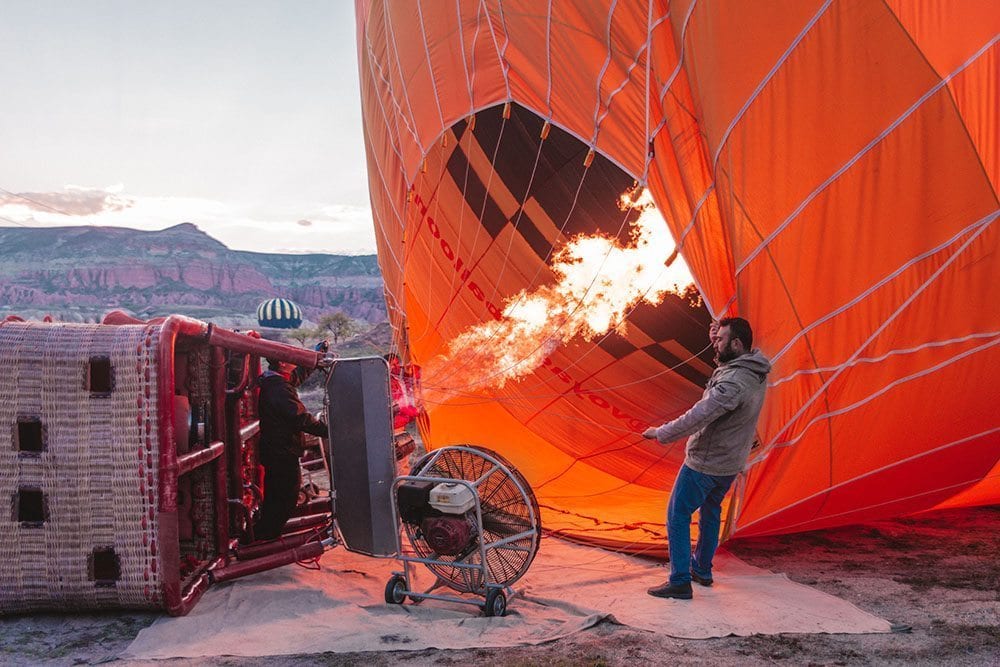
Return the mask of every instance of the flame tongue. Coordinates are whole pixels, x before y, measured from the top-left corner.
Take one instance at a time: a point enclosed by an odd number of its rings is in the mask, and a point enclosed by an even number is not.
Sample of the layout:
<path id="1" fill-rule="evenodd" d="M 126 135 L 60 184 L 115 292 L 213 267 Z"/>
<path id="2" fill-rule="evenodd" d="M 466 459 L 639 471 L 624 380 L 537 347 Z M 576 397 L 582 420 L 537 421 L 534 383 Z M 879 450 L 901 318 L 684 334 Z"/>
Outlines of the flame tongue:
<path id="1" fill-rule="evenodd" d="M 641 213 L 631 224 L 629 246 L 623 246 L 614 238 L 602 234 L 574 238 L 554 256 L 551 268 L 558 282 L 514 295 L 508 301 L 501 320 L 475 325 L 452 340 L 447 354 L 432 361 L 427 370 L 425 389 L 438 385 L 433 393 L 444 392 L 444 386 L 461 393 L 491 386 L 503 387 L 506 382 L 531 373 L 559 346 L 577 337 L 589 340 L 612 329 L 625 334 L 625 318 L 634 306 L 642 301 L 655 305 L 668 293 L 682 294 L 694 282 L 683 260 L 672 261 L 675 244 L 648 191 L 638 188 L 623 195 L 620 201 L 621 210 L 635 209 Z"/>

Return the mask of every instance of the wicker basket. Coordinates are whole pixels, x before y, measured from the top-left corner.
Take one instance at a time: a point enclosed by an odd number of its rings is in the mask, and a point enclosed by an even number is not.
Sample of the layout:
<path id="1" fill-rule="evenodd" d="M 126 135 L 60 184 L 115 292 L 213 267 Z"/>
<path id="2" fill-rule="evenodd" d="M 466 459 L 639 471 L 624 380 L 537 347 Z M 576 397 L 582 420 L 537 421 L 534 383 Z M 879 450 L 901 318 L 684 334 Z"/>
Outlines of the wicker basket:
<path id="1" fill-rule="evenodd" d="M 7 376 L 0 386 L 0 504 L 0 590 L 0 615 L 50 609 L 69 610 L 112 608 L 162 609 L 172 614 L 186 614 L 211 582 L 213 573 L 238 559 L 230 533 L 228 506 L 233 503 L 247 514 L 240 500 L 245 484 L 245 457 L 255 458 L 253 391 L 233 390 L 227 414 L 227 352 L 258 357 L 265 353 L 314 368 L 318 358 L 315 353 L 253 338 L 181 316 L 143 323 L 112 313 L 103 324 L 84 325 L 21 321 L 11 317 L 0 323 L 0 364 Z M 228 572 L 249 572 L 282 564 L 277 557 Z"/>
<path id="2" fill-rule="evenodd" d="M 158 548 L 157 495 L 160 455 L 157 428 L 160 407 L 155 399 L 158 376 L 158 327 L 51 324 L 9 322 L 0 327 L 0 363 L 9 376 L 0 389 L 0 497 L 8 502 L 8 511 L 0 512 L 0 557 L 7 566 L 0 569 L 0 612 L 16 612 L 40 609 L 74 609 L 112 607 L 163 608 L 163 552 Z"/>

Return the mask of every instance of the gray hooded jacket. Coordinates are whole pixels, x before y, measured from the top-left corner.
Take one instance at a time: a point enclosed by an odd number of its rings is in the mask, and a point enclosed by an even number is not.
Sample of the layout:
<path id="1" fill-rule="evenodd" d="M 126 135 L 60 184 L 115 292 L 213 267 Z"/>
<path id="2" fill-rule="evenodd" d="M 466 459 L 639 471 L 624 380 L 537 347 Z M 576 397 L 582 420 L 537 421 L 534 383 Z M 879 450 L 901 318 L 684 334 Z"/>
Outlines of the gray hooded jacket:
<path id="1" fill-rule="evenodd" d="M 693 433 L 687 444 L 685 464 L 694 470 L 708 475 L 725 476 L 738 474 L 746 463 L 753 440 L 757 421 L 764 399 L 767 375 L 771 368 L 770 361 L 756 349 L 716 368 L 708 383 L 702 398 L 683 415 L 659 427 L 655 432 L 659 443 L 668 443 Z"/>

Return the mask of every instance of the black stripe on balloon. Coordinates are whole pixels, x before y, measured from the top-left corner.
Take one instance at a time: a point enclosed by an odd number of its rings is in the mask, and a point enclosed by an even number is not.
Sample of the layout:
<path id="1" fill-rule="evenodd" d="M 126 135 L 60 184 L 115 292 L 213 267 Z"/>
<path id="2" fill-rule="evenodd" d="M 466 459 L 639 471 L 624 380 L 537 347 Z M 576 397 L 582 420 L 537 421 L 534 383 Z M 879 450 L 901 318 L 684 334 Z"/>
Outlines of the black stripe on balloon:
<path id="1" fill-rule="evenodd" d="M 635 326 L 654 341 L 674 340 L 693 354 L 708 345 L 707 332 L 711 317 L 704 305 L 694 307 L 685 299 L 669 292 L 658 306 L 653 306 L 644 302 L 637 305 L 629 316 L 629 327 Z M 711 364 L 712 352 L 707 350 L 703 355 L 703 360 Z"/>
<path id="2" fill-rule="evenodd" d="M 488 192 L 485 185 L 469 162 L 464 150 L 464 145 L 460 143 L 459 148 L 453 151 L 447 163 L 447 169 L 451 177 L 459 188 L 463 190 L 464 197 L 474 215 L 478 216 L 484 229 L 495 239 L 509 222 L 494 199 Z"/>
<path id="3" fill-rule="evenodd" d="M 622 359 L 639 349 L 630 342 L 618 334 L 612 333 L 601 338 L 598 343 L 599 347 L 617 359 Z"/>
<path id="4" fill-rule="evenodd" d="M 543 122 L 541 118 L 522 107 L 513 104 L 510 118 L 503 124 L 502 105 L 482 111 L 478 114 L 474 134 L 488 156 L 496 150 L 495 170 L 511 193 L 521 203 L 538 191 L 538 183 L 548 180 L 552 175 L 540 159 L 537 169 L 534 160 L 538 154 L 540 138 Z M 535 168 L 535 180 L 531 179 L 533 168 Z M 546 140 L 545 149 L 552 145 Z M 528 192 L 529 183 L 532 191 Z"/>
<path id="5" fill-rule="evenodd" d="M 479 217 L 482 211 L 480 222 L 494 240 L 510 221 L 503 213 L 493 196 L 487 192 L 485 185 L 472 168 L 464 151 L 465 142 L 460 139 L 459 148 L 452 153 L 447 164 L 449 174 L 459 188 L 463 190 L 464 197 L 471 210 Z M 541 261 L 547 260 L 552 250 L 552 245 L 538 229 L 525 213 L 520 213 L 517 226 L 517 230 Z M 491 154 L 497 137 L 487 133 L 485 141 L 477 132 L 472 136 L 480 145 L 480 149 L 486 154 Z M 500 172 L 495 172 L 492 177 L 493 182 L 498 184 L 502 182 L 510 191 L 510 184 L 506 182 Z M 476 130 L 481 126 L 477 118 Z M 518 210 L 513 217 L 518 218 Z M 494 143 L 490 144 L 490 135 Z"/>
<path id="6" fill-rule="evenodd" d="M 451 130 L 454 134 L 454 138 L 460 141 L 463 135 L 468 126 L 468 122 L 464 119 L 460 119 L 452 125 Z"/>
<path id="7" fill-rule="evenodd" d="M 528 244 L 541 261 L 545 262 L 549 260 L 552 249 L 552 245 L 538 229 L 527 212 L 518 211 L 513 217 L 517 220 L 516 230 Z"/>
<path id="8" fill-rule="evenodd" d="M 616 235 L 621 243 L 629 242 L 628 225 L 622 223 L 624 215 L 617 206 L 619 196 L 633 185 L 634 179 L 599 153 L 595 154 L 593 163 L 589 169 L 583 166 L 589 147 L 574 136 L 555 126 L 550 126 L 547 138 L 542 141 L 541 134 L 544 121 L 528 109 L 512 103 L 510 118 L 503 124 L 502 105 L 478 112 L 473 133 L 484 153 L 491 156 L 496 151 L 495 172 L 518 202 L 533 198 L 566 238 L 579 234 L 592 234 L 600 230 L 607 234 Z M 523 230 L 522 234 L 539 257 L 546 260 L 550 245 L 532 224 Z M 585 177 L 586 182 L 577 197 L 578 186 Z M 538 164 L 534 167 L 535 156 L 540 154 Z M 516 226 L 522 227 L 524 214 Z"/>
<path id="9" fill-rule="evenodd" d="M 707 383 L 708 377 L 692 368 L 689 364 L 681 363 L 686 360 L 678 357 L 657 344 L 651 344 L 642 348 L 643 351 L 658 361 L 664 366 L 673 369 L 673 372 L 683 377 L 694 384 L 703 387 Z"/>

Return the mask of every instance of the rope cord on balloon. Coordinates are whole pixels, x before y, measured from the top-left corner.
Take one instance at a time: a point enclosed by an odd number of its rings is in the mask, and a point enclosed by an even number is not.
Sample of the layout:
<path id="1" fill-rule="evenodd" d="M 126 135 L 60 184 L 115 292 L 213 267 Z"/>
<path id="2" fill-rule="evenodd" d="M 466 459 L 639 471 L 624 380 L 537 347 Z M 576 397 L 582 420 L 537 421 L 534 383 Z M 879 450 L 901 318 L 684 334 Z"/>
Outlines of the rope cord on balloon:
<path id="1" fill-rule="evenodd" d="M 870 343 L 874 340 L 954 262 L 961 256 L 967 247 L 989 227 L 988 223 L 982 226 L 974 233 L 957 249 L 920 285 L 877 327 L 873 333 L 860 344 L 847 360 L 842 368 L 833 374 L 806 400 L 792 417 L 776 431 L 774 435 L 766 445 L 762 456 L 766 456 L 779 442 L 781 437 L 821 395 L 825 395 L 826 389 L 849 367 L 846 365 L 857 359 Z M 991 222 L 996 216 L 987 219 Z"/>
<path id="2" fill-rule="evenodd" d="M 434 69 L 431 61 L 430 52 L 430 48 L 428 43 L 426 30 L 421 3 L 417 2 L 417 14 L 421 37 L 423 43 L 428 75 L 431 82 L 435 103 L 442 129 L 444 129 L 444 119 L 437 82 L 434 76 Z"/>
<path id="3" fill-rule="evenodd" d="M 519 201 L 518 209 L 515 218 L 511 223 L 514 230 L 518 231 L 524 212 L 524 205 L 529 199 L 535 179 L 542 152 L 547 138 L 545 135 L 543 125 L 543 133 L 538 144 L 538 149 L 533 164 L 531 173 L 523 195 Z M 491 302 L 496 299 L 503 276 L 506 271 L 509 262 L 504 262 L 497 278 L 493 283 L 493 290 L 490 297 Z M 505 257 L 509 257 L 516 236 L 512 233 L 509 237 Z M 568 221 L 568 217 L 560 230 L 560 234 Z"/>
<path id="4" fill-rule="evenodd" d="M 544 268 L 548 267 L 548 261 L 555 249 L 550 247 L 545 259 L 528 282 L 529 287 L 521 292 L 518 299 L 512 304 L 508 304 L 508 308 L 521 302 L 527 294 L 528 289 L 533 288 L 538 277 Z M 586 172 L 578 185 L 571 208 L 559 229 L 561 235 L 571 217 L 574 210 L 585 179 Z M 449 372 L 444 376 L 444 380 L 462 372 L 469 367 L 469 361 L 461 364 L 453 364 L 448 367 Z M 489 345 L 500 331 L 499 327 L 490 336 L 480 342 L 474 349 L 478 351 Z M 453 351 L 450 356 L 455 357 L 469 350 L 467 349 Z M 514 365 L 502 371 L 506 372 L 520 363 L 518 360 Z M 463 354 L 462 356 L 467 359 L 472 355 Z M 497 286 L 495 283 L 494 288 L 494 295 L 496 294 Z M 488 379 L 497 375 L 495 374 L 484 378 Z M 542 143 L 540 143 L 539 152 L 541 149 Z"/>
<path id="5" fill-rule="evenodd" d="M 644 163 L 643 173 L 640 180 L 648 183 L 649 170 L 653 157 L 653 153 L 651 145 L 652 139 L 650 132 L 650 112 L 652 72 L 652 35 L 655 28 L 669 19 L 671 13 L 669 9 L 654 22 L 653 17 L 653 0 L 647 0 L 647 32 L 645 48 L 645 57 L 644 102 L 644 137 L 647 147 Z"/>
<path id="6" fill-rule="evenodd" d="M 969 479 L 952 484 L 941 486 L 907 496 L 857 507 L 846 511 L 828 515 L 819 516 L 815 515 L 810 519 L 782 526 L 782 531 L 793 532 L 800 532 L 793 529 L 808 530 L 800 527 L 816 522 L 849 515 L 930 495 L 944 491 L 948 491 L 1000 478 L 1000 473 Z M 802 503 L 832 492 L 836 487 L 832 487 L 802 499 L 739 527 L 738 532 L 790 509 Z M 857 477 L 837 485 L 838 487 L 850 482 L 894 466 L 887 466 L 880 469 Z M 1000 427 L 983 433 L 987 434 L 1000 431 Z M 931 451 L 938 451 L 943 448 L 938 448 Z"/>
<path id="7" fill-rule="evenodd" d="M 649 1 L 647 17 L 647 41 L 640 44 L 639 48 L 632 57 L 629 65 L 625 70 L 620 83 L 608 94 L 606 103 L 602 105 L 600 100 L 601 84 L 612 57 L 611 40 L 611 27 L 612 15 L 609 14 L 607 27 L 608 55 L 604 66 L 597 80 L 598 89 L 597 94 L 598 101 L 594 111 L 594 133 L 591 138 L 590 145 L 596 146 L 601 125 L 610 112 L 611 106 L 614 99 L 628 84 L 631 80 L 632 71 L 639 66 L 640 57 L 646 52 L 646 98 L 645 139 L 648 144 L 649 132 L 648 106 L 649 92 L 650 62 L 649 53 L 652 29 L 669 18 L 669 11 L 654 23 L 652 21 L 652 3 Z"/>
<path id="8" fill-rule="evenodd" d="M 612 40 L 612 27 L 613 15 L 617 5 L 617 0 L 612 2 L 608 13 L 606 25 L 606 57 L 599 73 L 596 78 L 596 98 L 593 119 L 594 130 L 589 142 L 591 149 L 595 146 L 600 129 L 600 122 L 604 119 L 599 116 L 601 108 L 601 90 L 604 77 L 609 67 L 613 57 Z M 611 99 L 617 91 L 613 91 L 609 96 L 607 105 L 609 108 Z M 629 80 L 627 76 L 621 87 Z"/>
<path id="9" fill-rule="evenodd" d="M 385 77 L 379 64 L 373 53 L 369 36 L 366 33 L 366 46 L 368 50 L 368 73 L 373 86 L 377 88 L 378 84 L 373 67 L 377 67 L 385 89 L 391 89 L 391 84 Z M 396 155 L 399 165 L 400 172 L 405 176 L 403 157 L 397 145 L 400 135 L 398 119 L 403 115 L 400 108 L 398 113 L 393 116 L 396 128 L 396 140 L 389 143 Z M 384 190 L 388 193 L 389 189 L 381 162 L 376 155 L 374 163 Z M 387 197 L 396 220 L 401 228 L 404 224 L 403 215 L 396 207 L 395 198 Z M 380 229 L 383 238 L 388 239 L 392 236 L 386 232 L 382 216 L 375 212 L 373 219 Z M 399 258 L 395 254 L 395 250 L 391 243 L 384 243 L 383 247 L 387 250 L 398 268 L 402 268 Z M 385 122 L 383 124 L 388 133 L 388 115 L 382 103 L 382 95 L 375 95 L 376 99 Z M 374 144 L 374 139 L 371 135 L 368 124 L 363 122 L 362 127 L 369 145 Z M 396 103 L 394 94 L 390 98 Z M 415 140 L 417 135 L 413 134 Z"/>
<path id="10" fill-rule="evenodd" d="M 802 375 L 810 375 L 834 372 L 846 366 L 881 362 L 893 356 L 911 354 L 935 347 L 943 347 L 984 338 L 995 338 L 1000 337 L 1000 331 L 974 333 L 966 336 L 934 341 L 928 341 L 916 346 L 891 350 L 876 357 L 862 357 L 849 362 L 832 366 L 819 366 L 812 368 L 798 369 L 778 379 L 768 383 L 768 388 L 773 388 L 790 381 Z"/>
<path id="11" fill-rule="evenodd" d="M 594 524 L 591 528 L 585 527 L 550 529 L 542 529 L 543 534 L 547 536 L 585 544 L 592 546 L 592 542 L 580 538 L 581 534 L 620 531 L 636 531 L 646 534 L 647 538 L 666 539 L 665 523 L 657 522 L 611 522 L 595 517 L 552 506 L 541 504 L 539 507 L 549 512 L 583 519 Z M 649 543 L 647 539 L 640 538 L 613 546 L 601 544 L 601 548 L 611 553 L 602 555 L 594 559 L 575 564 L 564 564 L 570 567 L 597 563 L 616 554 L 638 555 L 663 548 L 663 545 Z M 548 568 L 542 567 L 543 571 Z"/>
<path id="12" fill-rule="evenodd" d="M 665 525 L 661 522 L 637 522 L 621 523 L 609 522 L 600 518 L 540 503 L 539 507 L 553 513 L 575 517 L 593 523 L 592 527 L 565 528 L 545 530 L 545 534 L 556 536 L 572 531 L 581 533 L 608 532 L 622 530 L 634 530 L 643 532 L 653 537 L 663 537 L 665 533 L 662 529 Z M 639 544 L 641 540 L 634 540 L 631 544 Z M 656 530 L 646 526 L 653 526 L 661 529 Z"/>
<path id="13" fill-rule="evenodd" d="M 594 115 L 594 133 L 590 143 L 592 152 L 601 123 L 607 115 L 610 107 L 611 99 L 624 88 L 630 77 L 631 70 L 638 64 L 639 56 L 645 46 L 640 49 L 635 56 L 623 79 L 622 83 L 608 95 L 608 99 L 605 108 L 604 115 L 599 115 L 601 107 L 601 88 L 600 81 L 603 77 L 603 74 L 607 69 L 610 63 L 612 56 L 612 51 L 610 46 L 611 34 L 611 21 L 614 11 L 613 6 L 608 16 L 608 51 L 601 75 L 598 79 L 597 88 L 597 100 Z M 575 209 L 580 190 L 588 172 L 589 174 L 589 164 L 586 164 L 588 168 L 584 170 L 579 186 L 578 184 L 577 192 L 574 198 L 573 205 L 570 212 L 560 227 L 560 233 L 562 233 L 572 214 Z M 499 148 L 500 141 L 499 138 L 497 144 L 491 163 L 491 179 L 495 170 L 494 165 L 498 148 Z M 538 267 L 535 274 L 529 282 L 529 287 L 533 287 L 542 267 Z M 628 220 L 628 216 L 631 211 L 627 211 L 619 230 L 618 234 L 620 234 Z M 482 342 L 476 349 L 480 349 L 486 345 L 488 345 L 497 332 L 494 332 L 494 336 L 490 336 L 487 340 Z M 551 247 L 542 266 L 547 266 L 549 257 L 551 257 L 553 250 Z M 465 369 L 467 364 L 457 369 L 452 368 L 452 375 Z M 519 216 L 527 197 L 525 196 L 519 207 Z M 494 297 L 495 295 L 499 281 L 494 282 Z M 466 193 L 465 187 L 463 185 L 463 198 Z M 596 282 L 596 275 L 590 286 L 593 287 L 593 283 Z M 610 249 L 605 259 L 606 262 L 608 256 L 610 256 Z M 539 142 L 539 152 L 543 142 Z M 506 83 L 506 69 L 505 67 L 504 72 Z M 498 46 L 498 57 L 501 57 Z M 495 34 L 494 36 L 494 43 L 496 47 Z M 490 25 L 491 35 L 492 33 L 492 25 Z M 480 257 L 476 264 L 482 259 L 482 257 Z M 508 100 L 509 98 L 509 86 L 508 88 Z M 573 312 L 579 309 L 579 305 Z M 485 208 L 485 197 L 484 199 L 484 210 Z M 535 350 L 537 351 L 542 348 L 540 347 Z M 506 113 L 504 119 L 506 121 Z M 445 317 L 443 313 L 441 317 Z M 455 287 L 452 284 L 452 289 Z M 502 128 L 501 130 L 501 137 L 502 135 Z M 537 158 L 536 160 L 536 167 L 537 165 Z M 534 173 L 532 176 L 532 181 L 533 179 Z M 529 184 L 529 191 L 530 189 L 530 182 Z M 526 293 L 523 291 L 522 295 Z M 448 375 L 444 378 L 447 379 Z M 487 185 L 487 191 L 489 189 Z M 587 291 L 589 292 L 589 287 Z"/>
<path id="14" fill-rule="evenodd" d="M 460 402 L 461 406 L 495 403 L 514 403 L 541 398 L 556 398 L 565 396 L 566 392 L 537 393 L 527 393 L 521 390 L 517 396 L 483 396 L 480 392 L 472 391 L 465 392 L 450 387 L 446 387 L 425 382 L 422 384 L 429 389 L 450 393 L 451 398 L 444 400 L 425 399 L 425 403 L 429 405 L 446 405 L 451 403 L 452 398 L 466 397 L 471 400 Z M 622 383 L 587 389 L 587 394 L 598 394 L 615 391 L 632 386 L 648 382 L 655 378 L 672 372 L 678 368 L 688 364 L 713 346 L 710 344 L 678 363 L 638 379 Z M 544 383 L 537 383 L 534 387 L 542 387 Z"/>
<path id="15" fill-rule="evenodd" d="M 391 19 L 391 12 L 387 11 L 385 0 L 383 0 L 383 11 L 388 35 L 392 45 L 393 54 L 396 64 L 397 73 L 400 81 L 404 89 L 404 94 L 407 79 L 404 74 L 399 55 L 399 51 L 395 36 L 395 32 Z M 417 147 L 421 145 L 419 138 L 416 133 L 417 124 L 409 98 L 409 96 L 405 94 L 401 97 L 405 100 L 410 119 L 408 125 L 414 138 L 414 143 Z M 402 114 L 402 108 L 397 104 L 401 116 Z M 385 47 L 388 53 L 388 42 Z M 395 103 L 396 96 L 392 95 Z M 404 182 L 406 182 L 405 177 L 404 173 Z"/>
<path id="16" fill-rule="evenodd" d="M 578 185 L 569 211 L 559 228 L 561 234 L 571 218 L 578 202 L 579 196 L 590 169 L 585 169 Z M 548 268 L 548 260 L 554 251 L 554 247 L 549 249 L 545 259 L 538 267 L 529 282 L 529 288 L 533 288 L 543 268 Z M 467 363 L 449 366 L 449 373 L 443 378 L 446 380 L 467 368 L 469 364 Z M 499 332 L 499 327 L 490 335 L 473 349 L 479 350 L 490 344 Z M 527 288 L 521 292 L 514 305 L 521 302 L 527 295 Z M 500 373 L 495 373 L 480 379 L 486 381 Z M 458 350 L 453 352 L 451 356 L 455 357 L 466 350 Z M 541 349 L 541 344 L 536 350 Z M 471 355 L 462 355 L 467 357 Z"/>
<path id="17" fill-rule="evenodd" d="M 494 377 L 503 377 L 523 363 L 523 358 L 487 376 L 478 378 L 478 381 L 459 386 L 448 386 L 440 382 L 436 385 L 432 384 L 428 385 L 453 393 L 458 393 L 464 387 L 476 387 L 481 386 L 484 380 L 488 380 Z M 639 379 L 635 381 L 616 386 L 622 387 L 644 382 L 688 364 L 710 348 L 711 344 L 696 353 L 691 355 L 681 362 L 662 371 Z M 604 333 L 598 338 L 596 343 L 571 361 L 564 369 L 568 371 L 579 366 L 583 360 L 595 352 L 600 343 L 616 333 L 613 329 Z M 652 288 L 651 286 L 623 315 L 622 319 L 626 320 L 638 307 L 643 298 Z M 532 354 L 541 349 L 544 341 L 525 358 L 529 358 Z M 530 389 L 538 386 L 542 386 L 546 383 L 540 381 L 536 384 L 525 388 Z M 577 312 L 582 305 L 582 299 L 572 313 Z M 661 276 L 667 271 L 665 266 L 657 277 Z M 562 328 L 561 324 L 553 333 L 557 333 Z M 445 380 L 451 376 L 444 376 Z M 652 284 L 656 283 L 655 279 Z"/>
<path id="18" fill-rule="evenodd" d="M 552 86 L 552 57 L 551 44 L 552 4 L 552 0 L 548 0 L 546 15 L 546 41 L 545 39 L 547 84 L 545 101 L 548 114 L 546 120 L 549 121 L 553 116 L 553 111 L 551 102 Z"/>
<path id="19" fill-rule="evenodd" d="M 484 186 L 484 192 L 482 204 L 475 221 L 482 221 L 489 199 L 489 191 L 496 173 L 496 161 L 507 125 L 507 115 L 502 113 L 500 130 L 489 162 L 490 166 L 489 176 Z M 468 174 L 472 166 L 472 142 L 475 141 L 474 131 L 471 127 L 466 129 L 466 134 L 470 135 L 470 147 L 467 157 L 465 168 L 465 177 L 462 190 L 462 200 L 468 204 Z M 457 271 L 452 273 L 449 291 L 452 295 L 437 321 L 436 326 L 446 317 L 447 313 L 461 292 L 461 283 L 456 290 L 456 279 L 461 275 Z M 459 219 L 458 238 L 463 238 L 464 219 L 466 206 L 461 206 Z M 478 265 L 495 240 L 491 238 L 490 242 L 474 264 L 469 267 L 469 271 L 476 269 Z M 469 251 L 469 256 L 475 256 L 481 228 L 474 234 L 472 247 Z"/>
<path id="20" fill-rule="evenodd" d="M 509 100 L 513 99 L 510 86 L 509 71 L 510 65 L 506 58 L 506 51 L 510 43 L 510 39 L 507 30 L 506 18 L 503 11 L 503 3 L 497 3 L 497 5 L 500 16 L 500 22 L 503 27 L 505 40 L 502 50 L 497 41 L 496 35 L 493 26 L 493 22 L 489 16 L 489 8 L 482 2 L 479 7 L 487 12 L 487 23 L 494 45 L 501 68 L 505 85 L 506 99 Z"/>
<path id="21" fill-rule="evenodd" d="M 675 441 L 665 447 L 665 451 L 643 469 L 630 480 L 624 481 L 619 485 L 597 493 L 568 496 L 550 496 L 557 499 L 570 498 L 594 498 L 629 487 L 669 456 L 679 441 Z M 593 452 L 576 458 L 560 472 L 540 484 L 533 487 L 536 491 L 561 478 L 579 463 L 588 459 L 632 448 L 637 443 L 629 443 L 625 445 Z"/>
<path id="22" fill-rule="evenodd" d="M 545 345 L 557 335 L 583 306 L 585 297 L 595 285 L 600 271 L 597 271 L 584 294 L 562 322 L 544 339 L 522 359 L 512 362 L 508 367 L 494 371 L 488 375 L 478 377 L 476 382 L 461 385 L 466 387 L 478 386 L 495 378 L 504 376 L 543 349 Z M 584 170 L 583 175 L 578 185 L 572 208 L 560 228 L 561 233 L 575 209 L 579 194 L 590 168 Z M 491 335 L 481 342 L 473 349 L 477 352 L 489 345 L 500 331 L 500 327 L 496 327 Z M 534 287 L 535 281 L 541 273 L 543 267 L 548 267 L 548 259 L 554 251 L 554 247 L 549 250 L 545 262 L 539 266 L 530 282 L 530 287 Z M 446 380 L 469 366 L 469 361 L 456 368 L 449 366 L 450 373 L 442 379 Z M 628 222 L 628 218 L 633 209 L 627 209 L 624 214 L 616 236 L 620 235 Z M 523 301 L 528 295 L 528 289 L 521 291 L 514 303 L 506 307 L 510 309 Z M 601 268 L 609 257 L 613 249 L 609 245 L 609 249 L 601 263 Z M 459 350 L 453 352 L 451 356 L 456 356 L 468 350 Z M 468 358 L 476 358 L 472 355 L 462 355 Z"/>
<path id="23" fill-rule="evenodd" d="M 599 129 L 601 123 L 608 114 L 611 101 L 615 95 L 621 91 L 629 80 L 631 71 L 638 65 L 640 55 L 646 47 L 644 44 L 634 56 L 631 64 L 627 70 L 621 84 L 608 95 L 608 99 L 605 108 L 604 114 L 600 116 L 601 102 L 601 95 L 600 84 L 598 84 L 597 105 L 595 108 L 595 127 L 594 134 L 591 140 L 591 147 L 596 141 L 596 139 Z M 573 206 L 569 214 L 560 227 L 560 233 L 562 233 L 572 214 L 575 209 L 577 198 L 584 179 L 585 179 L 589 169 L 585 169 L 577 190 L 577 195 L 574 199 Z M 533 287 L 543 266 L 548 266 L 548 261 L 555 249 L 551 247 L 543 265 L 538 268 L 529 283 L 529 288 Z M 521 205 L 519 207 L 518 220 L 523 212 L 524 201 L 525 203 L 527 200 L 527 195 L 530 190 L 531 182 L 534 178 L 534 167 L 533 170 L 532 177 L 529 183 L 528 192 L 526 192 L 524 197 L 521 201 Z M 617 235 L 620 235 L 628 221 L 629 214 L 632 212 L 632 209 L 628 209 L 619 228 Z M 494 334 L 480 344 L 476 349 L 480 349 L 491 341 L 499 331 L 498 329 Z M 464 364 L 461 368 L 456 369 L 452 369 L 452 373 L 444 378 L 444 380 L 465 369 L 468 364 Z M 609 46 L 608 54 L 602 71 L 602 75 L 607 68 L 611 58 L 611 52 Z M 493 298 L 496 295 L 499 284 L 499 280 L 493 282 L 494 284 Z M 583 302 L 582 297 L 579 305 L 575 308 L 571 314 L 576 313 Z M 596 274 L 595 277 L 587 291 L 587 294 L 593 286 L 597 279 Z M 609 12 L 609 20 L 608 29 L 609 31 L 608 38 L 610 41 L 610 27 L 611 15 Z M 606 262 L 611 253 L 612 249 L 610 247 L 604 261 Z M 539 143 L 539 156 L 544 140 L 544 136 L 543 141 Z M 533 354 L 541 349 L 542 345 L 539 345 L 532 354 Z M 561 324 L 554 333 L 556 333 L 563 328 Z M 515 362 L 512 368 L 517 366 L 521 362 Z M 521 292 L 522 297 L 526 295 L 526 290 Z M 493 159 L 495 162 L 496 152 L 495 150 Z M 482 379 L 488 379 L 492 376 L 488 376 Z M 650 19 L 652 10 L 650 6 Z M 463 195 L 465 194 L 465 190 L 463 186 Z M 507 371 L 512 370 L 509 368 L 504 370 Z M 452 356 L 456 356 L 457 352 L 452 355 Z M 537 166 L 537 156 L 536 158 L 536 168 Z M 511 239 L 511 244 L 513 241 L 513 236 Z M 520 298 L 515 304 L 520 302 Z M 590 151 L 594 151 L 592 147 Z M 647 53 L 647 60 L 648 58 L 648 51 Z M 544 340 L 542 344 L 546 343 Z M 508 250 L 508 255 L 509 253 L 509 245 Z"/>

